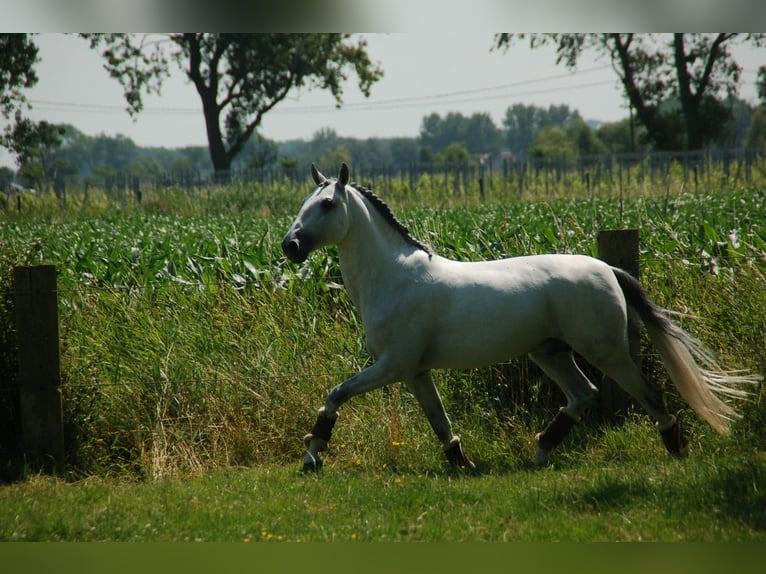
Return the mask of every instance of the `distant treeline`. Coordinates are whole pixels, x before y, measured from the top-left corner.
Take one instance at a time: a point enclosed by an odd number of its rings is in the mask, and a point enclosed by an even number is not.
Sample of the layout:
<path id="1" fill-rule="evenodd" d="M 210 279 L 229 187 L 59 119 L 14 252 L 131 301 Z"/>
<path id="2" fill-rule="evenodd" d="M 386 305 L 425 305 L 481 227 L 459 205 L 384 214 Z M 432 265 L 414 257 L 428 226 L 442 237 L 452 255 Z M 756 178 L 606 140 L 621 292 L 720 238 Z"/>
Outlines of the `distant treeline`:
<path id="1" fill-rule="evenodd" d="M 418 136 L 410 138 L 356 138 L 339 136 L 332 128 L 319 129 L 310 139 L 276 142 L 255 134 L 232 164 L 232 173 L 252 172 L 288 174 L 313 162 L 330 170 L 344 161 L 354 166 L 433 166 L 485 162 L 498 167 L 498 157 L 505 163 L 547 157 L 570 157 L 650 152 L 642 128 L 628 118 L 617 122 L 603 123 L 586 122 L 577 111 L 565 105 L 545 107 L 517 104 L 508 108 L 500 128 L 487 113 L 478 113 L 468 116 L 452 112 L 443 116 L 433 113 L 423 118 Z M 42 146 L 38 153 L 29 155 L 16 172 L 7 168 L 0 168 L 0 189 L 7 189 L 12 183 L 27 188 L 40 189 L 90 185 L 101 187 L 108 181 L 126 181 L 132 177 L 158 182 L 201 181 L 215 179 L 208 149 L 204 146 L 191 146 L 173 149 L 141 147 L 125 136 L 85 135 L 71 125 L 60 125 L 59 144 Z M 725 130 L 713 147 L 732 149 L 764 145 L 763 124 L 752 121 L 755 110 L 742 100 L 730 100 L 731 117 Z"/>

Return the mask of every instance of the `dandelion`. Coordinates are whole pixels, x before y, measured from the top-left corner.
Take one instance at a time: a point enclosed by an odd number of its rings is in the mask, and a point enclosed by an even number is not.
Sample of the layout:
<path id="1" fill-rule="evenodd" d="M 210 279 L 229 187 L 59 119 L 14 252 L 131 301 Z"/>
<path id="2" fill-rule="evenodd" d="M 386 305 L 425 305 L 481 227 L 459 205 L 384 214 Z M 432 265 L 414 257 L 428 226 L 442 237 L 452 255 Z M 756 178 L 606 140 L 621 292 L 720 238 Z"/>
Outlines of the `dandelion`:
<path id="1" fill-rule="evenodd" d="M 404 441 L 400 441 L 394 440 L 390 443 L 395 447 L 399 447 L 404 445 Z"/>
<path id="2" fill-rule="evenodd" d="M 357 533 L 352 533 L 351 536 L 351 540 L 357 540 L 358 537 Z"/>
<path id="3" fill-rule="evenodd" d="M 242 540 L 246 543 L 248 543 L 252 541 L 252 539 L 251 535 L 248 535 Z"/>

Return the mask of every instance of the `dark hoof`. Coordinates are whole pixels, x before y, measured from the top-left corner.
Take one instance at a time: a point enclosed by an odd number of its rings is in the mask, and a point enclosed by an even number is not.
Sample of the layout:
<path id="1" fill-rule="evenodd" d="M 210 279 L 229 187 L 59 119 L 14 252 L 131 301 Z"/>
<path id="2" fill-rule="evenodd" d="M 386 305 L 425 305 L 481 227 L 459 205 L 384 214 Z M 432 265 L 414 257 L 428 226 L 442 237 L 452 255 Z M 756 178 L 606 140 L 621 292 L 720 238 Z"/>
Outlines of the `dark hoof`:
<path id="1" fill-rule="evenodd" d="M 456 442 L 445 451 L 444 451 L 450 465 L 457 469 L 467 471 L 474 471 L 476 468 L 474 463 L 464 453 L 460 442 Z"/>
<path id="2" fill-rule="evenodd" d="M 538 447 L 536 455 L 536 459 L 535 462 L 537 467 L 541 468 L 549 466 L 551 463 L 550 457 L 550 453 Z"/>
<path id="3" fill-rule="evenodd" d="M 660 432 L 664 444 L 670 456 L 676 458 L 686 458 L 689 454 L 689 443 L 681 429 L 679 421 L 676 419 L 673 425 L 666 429 Z"/>
<path id="4" fill-rule="evenodd" d="M 323 466 L 323 462 L 318 456 L 314 457 L 309 454 L 304 460 L 303 469 L 304 474 L 319 472 Z"/>

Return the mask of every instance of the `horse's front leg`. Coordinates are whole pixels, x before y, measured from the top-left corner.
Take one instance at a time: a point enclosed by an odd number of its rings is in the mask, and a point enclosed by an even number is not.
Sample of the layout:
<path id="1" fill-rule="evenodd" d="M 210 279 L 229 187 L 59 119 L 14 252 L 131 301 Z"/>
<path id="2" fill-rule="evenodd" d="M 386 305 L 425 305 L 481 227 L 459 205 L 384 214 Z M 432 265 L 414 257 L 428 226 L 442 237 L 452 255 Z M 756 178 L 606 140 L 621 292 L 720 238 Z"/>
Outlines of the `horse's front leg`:
<path id="1" fill-rule="evenodd" d="M 319 409 L 316 422 L 310 433 L 304 437 L 304 442 L 307 452 L 304 458 L 303 472 L 310 472 L 318 470 L 323 466 L 319 453 L 326 450 L 335 423 L 337 419 L 339 407 L 352 397 L 387 385 L 400 379 L 398 373 L 384 357 L 370 367 L 333 388 L 326 398 L 324 406 Z"/>
<path id="2" fill-rule="evenodd" d="M 406 385 L 413 394 L 424 411 L 434 431 L 441 442 L 445 454 L 449 463 L 458 468 L 473 470 L 476 466 L 463 452 L 459 436 L 453 434 L 451 422 L 445 410 L 437 388 L 434 383 L 430 371 L 424 371 L 411 380 L 406 381 Z"/>

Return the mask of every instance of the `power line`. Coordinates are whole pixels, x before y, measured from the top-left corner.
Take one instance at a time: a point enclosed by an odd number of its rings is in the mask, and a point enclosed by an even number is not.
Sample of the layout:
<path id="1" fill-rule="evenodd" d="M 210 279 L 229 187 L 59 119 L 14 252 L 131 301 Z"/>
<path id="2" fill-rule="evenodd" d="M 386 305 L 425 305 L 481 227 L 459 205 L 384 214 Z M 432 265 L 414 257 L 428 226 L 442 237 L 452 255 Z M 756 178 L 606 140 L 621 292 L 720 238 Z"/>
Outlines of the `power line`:
<path id="1" fill-rule="evenodd" d="M 492 86 L 425 95 L 374 101 L 365 101 L 345 103 L 339 108 L 331 104 L 282 107 L 277 107 L 269 113 L 276 115 L 332 113 L 355 111 L 369 111 L 458 104 L 501 99 L 510 99 L 571 90 L 588 89 L 612 84 L 616 80 L 609 80 L 552 87 L 523 92 L 501 93 L 476 97 L 467 97 L 540 83 L 574 77 L 570 72 Z M 43 110 L 82 113 L 122 114 L 126 112 L 125 107 L 117 105 L 73 102 L 62 102 L 30 99 L 29 102 Z M 199 115 L 200 108 L 161 107 L 144 107 L 143 113 L 151 115 Z M 605 65 L 578 71 L 578 77 L 590 73 L 602 71 L 612 66 Z M 756 74 L 757 70 L 742 70 L 746 74 Z"/>
<path id="2" fill-rule="evenodd" d="M 532 91 L 512 93 L 503 93 L 470 98 L 466 97 L 555 80 L 574 77 L 569 73 L 565 73 L 492 86 L 425 95 L 376 101 L 368 101 L 345 103 L 340 109 L 332 105 L 316 105 L 276 108 L 270 113 L 277 114 L 291 114 L 324 113 L 342 111 L 355 111 L 382 110 L 445 104 L 454 104 L 535 95 L 566 90 L 591 88 L 613 83 L 613 80 L 540 89 Z M 39 100 L 29 99 L 30 103 L 43 110 L 88 113 L 124 113 L 126 108 L 117 105 Z M 195 108 L 157 107 L 144 107 L 143 112 L 149 114 L 198 115 L 201 109 Z M 581 75 L 604 70 L 610 66 L 601 66 L 582 70 L 577 74 Z"/>
<path id="3" fill-rule="evenodd" d="M 584 89 L 613 84 L 612 80 L 597 82 L 539 90 L 487 96 L 457 99 L 440 102 L 427 101 L 391 104 L 383 102 L 378 103 L 372 102 L 362 108 L 364 102 L 358 106 L 351 106 L 338 109 L 328 107 L 324 110 L 320 106 L 290 109 L 290 113 L 317 113 L 323 111 L 355 111 L 385 110 L 416 107 L 420 107 L 458 104 L 503 99 L 512 99 L 524 96 L 532 96 L 564 91 L 568 91 L 580 89 Z"/>

